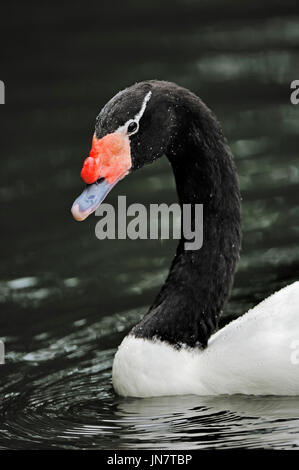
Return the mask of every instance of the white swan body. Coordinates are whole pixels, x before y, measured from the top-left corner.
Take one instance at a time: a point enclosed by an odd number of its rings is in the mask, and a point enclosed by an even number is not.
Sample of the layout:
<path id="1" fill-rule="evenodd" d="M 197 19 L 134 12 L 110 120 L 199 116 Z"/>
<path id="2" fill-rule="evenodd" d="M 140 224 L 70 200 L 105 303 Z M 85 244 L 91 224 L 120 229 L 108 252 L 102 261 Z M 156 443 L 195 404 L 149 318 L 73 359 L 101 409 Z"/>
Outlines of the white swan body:
<path id="1" fill-rule="evenodd" d="M 282 289 L 266 299 L 252 309 L 211 336 L 207 348 L 203 350 L 184 348 L 178 350 L 164 342 L 149 340 L 128 335 L 120 345 L 115 357 L 113 367 L 113 384 L 117 393 L 123 396 L 145 397 L 190 394 L 203 395 L 242 394 L 265 395 L 299 395 L 299 281 Z"/>

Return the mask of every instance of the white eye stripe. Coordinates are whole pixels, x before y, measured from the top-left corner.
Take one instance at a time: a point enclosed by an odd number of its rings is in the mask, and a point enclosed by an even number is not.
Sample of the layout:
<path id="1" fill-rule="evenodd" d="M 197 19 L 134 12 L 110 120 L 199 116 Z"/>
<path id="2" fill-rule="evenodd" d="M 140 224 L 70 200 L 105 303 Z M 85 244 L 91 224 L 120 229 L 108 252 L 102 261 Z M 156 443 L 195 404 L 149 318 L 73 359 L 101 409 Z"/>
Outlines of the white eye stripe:
<path id="1" fill-rule="evenodd" d="M 133 132 L 129 135 L 131 135 L 137 132 L 139 128 L 139 122 L 143 115 L 146 109 L 147 104 L 151 97 L 152 93 L 150 90 L 145 96 L 141 107 L 139 111 L 135 116 L 133 119 L 129 119 L 126 123 L 118 128 L 115 132 L 122 133 L 127 132 L 127 129 L 130 123 L 135 122 L 137 123 L 137 129 Z"/>
<path id="2" fill-rule="evenodd" d="M 135 121 L 139 123 L 139 121 L 143 115 L 145 111 L 147 104 L 151 97 L 152 93 L 150 90 L 145 96 L 145 97 L 142 104 L 140 111 L 135 115 L 134 120 Z"/>
<path id="3" fill-rule="evenodd" d="M 134 118 L 126 123 L 127 133 L 128 135 L 132 135 L 138 132 L 139 128 L 139 121 L 136 121 Z M 129 128 L 131 128 L 132 127 L 131 124 L 134 124 L 136 127 L 133 126 L 133 130 Z"/>

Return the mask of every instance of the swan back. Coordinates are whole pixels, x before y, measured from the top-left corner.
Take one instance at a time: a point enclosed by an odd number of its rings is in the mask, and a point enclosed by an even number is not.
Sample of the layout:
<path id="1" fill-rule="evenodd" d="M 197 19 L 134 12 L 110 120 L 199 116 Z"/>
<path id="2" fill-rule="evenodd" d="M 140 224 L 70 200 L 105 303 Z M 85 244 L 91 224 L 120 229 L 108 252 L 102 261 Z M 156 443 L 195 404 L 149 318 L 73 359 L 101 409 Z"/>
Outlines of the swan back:
<path id="1" fill-rule="evenodd" d="M 299 395 L 299 282 L 295 282 L 272 295 L 242 316 L 232 322 L 211 337 L 207 349 L 186 348 L 176 349 L 165 342 L 127 336 L 121 344 L 115 357 L 113 368 L 113 382 L 117 393 L 126 396 L 154 396 L 187 394 L 210 395 L 233 394 L 274 395 Z"/>

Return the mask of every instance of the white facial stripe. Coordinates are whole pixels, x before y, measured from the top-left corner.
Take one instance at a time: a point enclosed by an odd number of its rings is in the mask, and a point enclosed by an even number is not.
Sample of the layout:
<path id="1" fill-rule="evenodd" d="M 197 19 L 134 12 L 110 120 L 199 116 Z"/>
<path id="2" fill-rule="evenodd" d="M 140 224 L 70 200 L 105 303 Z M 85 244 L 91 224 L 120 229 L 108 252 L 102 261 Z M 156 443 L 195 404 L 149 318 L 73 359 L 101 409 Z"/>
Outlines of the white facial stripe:
<path id="1" fill-rule="evenodd" d="M 119 127 L 115 132 L 121 133 L 126 132 L 128 124 L 133 121 L 137 122 L 139 125 L 139 122 L 143 115 L 146 109 L 147 104 L 151 97 L 152 93 L 150 90 L 145 96 L 141 107 L 139 111 L 135 116 L 132 120 L 132 118 L 128 120 L 125 124 Z"/>
<path id="2" fill-rule="evenodd" d="M 134 118 L 134 122 L 135 121 L 139 123 L 139 122 L 145 111 L 147 104 L 151 97 L 152 93 L 150 90 L 145 96 L 140 110 L 139 113 L 136 114 Z"/>

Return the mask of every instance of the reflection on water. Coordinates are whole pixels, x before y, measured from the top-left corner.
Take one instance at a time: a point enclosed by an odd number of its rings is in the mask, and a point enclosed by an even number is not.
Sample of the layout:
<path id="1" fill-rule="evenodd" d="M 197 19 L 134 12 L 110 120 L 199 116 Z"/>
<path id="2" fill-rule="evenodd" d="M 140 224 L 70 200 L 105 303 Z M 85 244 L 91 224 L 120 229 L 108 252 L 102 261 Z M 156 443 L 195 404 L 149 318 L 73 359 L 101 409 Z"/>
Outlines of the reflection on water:
<path id="1" fill-rule="evenodd" d="M 58 448 L 63 447 L 67 448 L 152 449 L 173 449 L 246 448 L 291 448 L 299 445 L 298 429 L 299 425 L 299 399 L 295 397 L 258 397 L 248 396 L 198 397 L 194 396 L 166 397 L 147 399 L 122 399 L 113 396 L 110 381 L 110 371 L 114 350 L 94 351 L 92 356 L 89 340 L 89 351 L 81 352 L 77 358 L 70 352 L 67 361 L 63 360 L 49 363 L 47 367 L 23 367 L 23 372 L 27 379 L 11 371 L 11 384 L 5 395 L 5 420 L 2 425 L 2 448 Z M 80 360 L 80 368 L 75 364 Z M 23 392 L 19 385 L 25 386 Z M 19 389 L 18 393 L 11 391 Z"/>
<path id="2" fill-rule="evenodd" d="M 217 21 L 211 3 L 190 1 L 183 7 L 166 1 L 156 12 L 154 2 L 135 4 L 133 21 L 128 15 L 125 22 L 110 23 L 111 12 L 107 4 L 107 27 L 102 10 L 100 20 L 93 22 L 89 13 L 75 8 L 66 11 L 62 5 L 57 15 L 35 9 L 36 26 L 25 33 L 26 41 L 11 41 L 4 59 L 10 104 L 0 109 L 4 118 L 1 139 L 2 170 L 0 176 L 0 202 L 5 215 L 2 219 L 2 250 L 0 274 L 0 338 L 5 340 L 7 365 L 1 366 L 0 399 L 0 448 L 103 448 L 128 449 L 245 448 L 299 448 L 299 402 L 297 398 L 262 397 L 179 397 L 147 399 L 120 399 L 114 395 L 111 384 L 111 365 L 116 348 L 125 334 L 143 315 L 166 275 L 175 247 L 175 241 L 98 241 L 94 233 L 96 220 L 93 216 L 83 224 L 74 223 L 70 214 L 71 204 L 81 189 L 79 171 L 90 145 L 94 119 L 100 108 L 116 91 L 138 80 L 160 78 L 175 81 L 194 90 L 214 109 L 222 123 L 236 158 L 243 198 L 243 248 L 231 299 L 224 313 L 222 324 L 243 313 L 270 293 L 299 278 L 299 211 L 298 108 L 289 103 L 289 83 L 297 77 L 297 51 L 299 43 L 299 19 L 285 2 L 264 17 L 257 1 L 243 2 L 242 9 L 250 2 L 249 17 L 235 11 L 235 2 L 228 2 Z M 127 203 L 173 202 L 177 199 L 169 165 L 165 159 L 123 180 L 107 199 L 115 205 L 119 194 L 127 194 Z M 14 26 L 21 34 L 32 22 L 27 10 L 14 17 Z M 140 22 L 145 14 L 152 27 L 140 31 Z M 177 17 L 189 19 L 177 29 L 170 21 Z M 21 67 L 26 71 L 22 85 L 15 81 Z M 49 45 L 45 31 L 51 31 L 55 21 L 55 33 Z"/>

